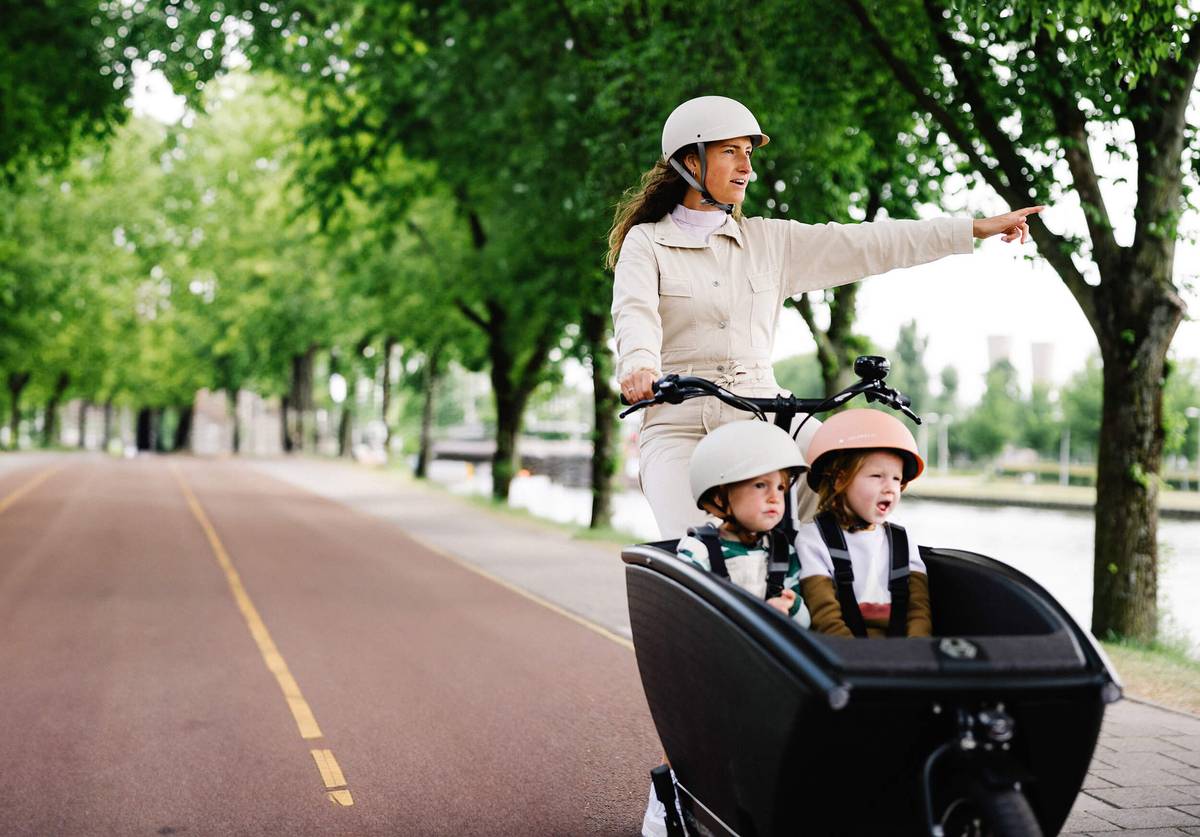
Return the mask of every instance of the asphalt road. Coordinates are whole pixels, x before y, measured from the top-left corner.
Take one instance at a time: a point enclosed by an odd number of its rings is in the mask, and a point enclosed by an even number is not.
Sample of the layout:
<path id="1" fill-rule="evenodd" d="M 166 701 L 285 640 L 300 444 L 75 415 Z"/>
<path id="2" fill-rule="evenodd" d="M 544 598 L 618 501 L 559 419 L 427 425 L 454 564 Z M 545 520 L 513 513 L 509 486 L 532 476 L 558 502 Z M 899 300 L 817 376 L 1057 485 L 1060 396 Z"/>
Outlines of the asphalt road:
<path id="1" fill-rule="evenodd" d="M 629 649 L 410 540 L 401 529 L 229 461 L 149 457 L 132 460 L 66 456 L 0 459 L 0 832 L 6 835 L 424 834 L 637 834 L 647 784 L 646 773 L 660 753 Z"/>

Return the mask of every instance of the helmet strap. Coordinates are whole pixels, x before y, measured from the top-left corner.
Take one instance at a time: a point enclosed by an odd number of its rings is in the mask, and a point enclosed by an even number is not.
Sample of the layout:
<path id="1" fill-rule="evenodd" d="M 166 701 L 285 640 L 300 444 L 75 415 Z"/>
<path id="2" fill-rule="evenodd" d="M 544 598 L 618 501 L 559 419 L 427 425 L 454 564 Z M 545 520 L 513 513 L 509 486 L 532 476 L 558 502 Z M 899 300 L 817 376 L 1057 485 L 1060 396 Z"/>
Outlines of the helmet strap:
<path id="1" fill-rule="evenodd" d="M 705 186 L 706 176 L 706 155 L 704 142 L 696 142 L 698 152 L 699 164 L 699 182 L 685 166 L 673 156 L 669 160 L 670 165 L 677 171 L 689 186 L 699 192 L 703 204 L 710 205 L 722 210 L 728 214 L 732 214 L 734 208 L 733 204 L 720 203 L 714 199 Z"/>

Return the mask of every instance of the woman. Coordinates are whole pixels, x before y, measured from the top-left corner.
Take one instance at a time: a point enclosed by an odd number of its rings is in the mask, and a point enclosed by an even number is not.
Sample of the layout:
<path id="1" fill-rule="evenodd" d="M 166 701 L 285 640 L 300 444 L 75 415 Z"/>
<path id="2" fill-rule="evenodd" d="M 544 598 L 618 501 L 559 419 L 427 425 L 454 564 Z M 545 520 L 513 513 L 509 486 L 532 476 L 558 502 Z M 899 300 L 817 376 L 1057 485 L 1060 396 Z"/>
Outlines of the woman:
<path id="1" fill-rule="evenodd" d="M 711 379 L 746 397 L 772 397 L 780 392 L 770 361 L 779 314 L 786 298 L 972 250 L 972 239 L 1002 234 L 1005 241 L 1028 239 L 1027 217 L 1044 209 L 1036 206 L 982 220 L 945 218 L 932 220 L 810 225 L 787 220 L 743 217 L 739 211 L 753 174 L 752 153 L 769 142 L 752 113 L 737 101 L 716 95 L 684 101 L 665 121 L 662 138 L 663 156 L 619 205 L 610 235 L 607 263 L 615 271 L 613 313 L 621 393 L 630 401 L 651 397 L 651 382 L 671 371 Z M 641 484 L 664 538 L 679 537 L 704 519 L 688 494 L 689 457 L 699 439 L 719 425 L 749 416 L 711 397 L 646 409 L 639 441 Z M 811 434 L 818 423 L 811 421 L 804 426 Z"/>

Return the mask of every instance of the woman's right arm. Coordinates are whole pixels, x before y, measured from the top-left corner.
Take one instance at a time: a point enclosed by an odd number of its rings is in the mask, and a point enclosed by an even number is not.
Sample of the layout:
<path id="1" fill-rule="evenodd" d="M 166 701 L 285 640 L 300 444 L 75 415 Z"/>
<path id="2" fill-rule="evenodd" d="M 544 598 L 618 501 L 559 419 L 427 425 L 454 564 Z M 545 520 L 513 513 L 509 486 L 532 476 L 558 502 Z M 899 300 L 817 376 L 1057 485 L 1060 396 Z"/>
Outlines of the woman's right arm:
<path id="1" fill-rule="evenodd" d="M 628 234 L 622 246 L 614 274 L 612 313 L 618 360 L 618 375 L 624 396 L 630 401 L 652 397 L 651 384 L 660 376 L 662 333 L 658 294 L 659 274 L 650 239 L 644 230 L 635 227 Z"/>

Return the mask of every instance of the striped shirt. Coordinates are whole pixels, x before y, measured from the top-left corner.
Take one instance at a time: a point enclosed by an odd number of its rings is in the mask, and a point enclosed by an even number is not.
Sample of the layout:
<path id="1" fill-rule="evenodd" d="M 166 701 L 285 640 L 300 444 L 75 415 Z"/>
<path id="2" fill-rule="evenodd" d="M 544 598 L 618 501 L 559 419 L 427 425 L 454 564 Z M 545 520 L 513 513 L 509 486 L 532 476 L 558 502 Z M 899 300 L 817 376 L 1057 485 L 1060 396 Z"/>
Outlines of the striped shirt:
<path id="1" fill-rule="evenodd" d="M 760 600 L 765 597 L 767 588 L 768 542 L 765 535 L 758 543 L 748 546 L 737 540 L 720 539 L 721 548 L 730 581 Z M 783 582 L 785 588 L 797 594 L 789 615 L 802 627 L 809 627 L 811 619 L 800 594 L 800 562 L 794 547 L 788 544 L 788 569 Z M 677 551 L 679 557 L 708 572 L 712 571 L 708 550 L 703 540 L 688 534 L 678 542 Z"/>

